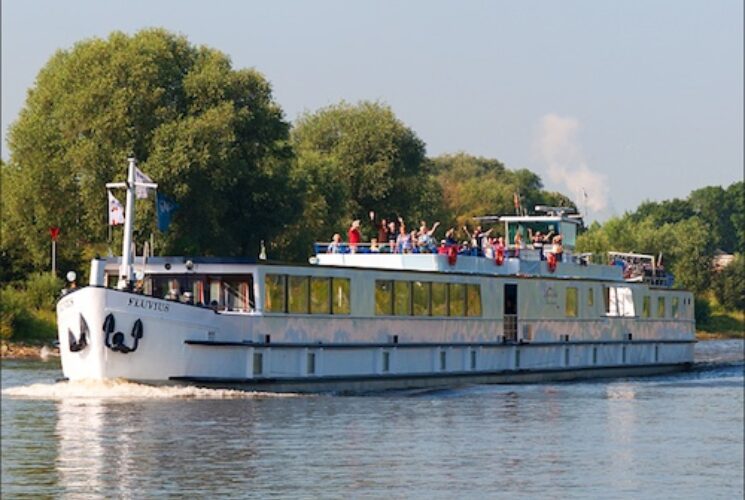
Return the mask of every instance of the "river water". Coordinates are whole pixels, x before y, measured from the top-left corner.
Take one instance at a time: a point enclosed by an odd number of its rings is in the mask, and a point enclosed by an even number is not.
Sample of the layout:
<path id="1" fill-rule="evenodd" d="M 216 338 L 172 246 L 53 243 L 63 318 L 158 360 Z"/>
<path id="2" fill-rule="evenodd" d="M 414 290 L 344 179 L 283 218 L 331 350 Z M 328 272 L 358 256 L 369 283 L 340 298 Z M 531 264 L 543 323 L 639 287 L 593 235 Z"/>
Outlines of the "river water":
<path id="1" fill-rule="evenodd" d="M 276 395 L 187 388 L 154 388 L 126 383 L 53 383 L 62 374 L 57 362 L 2 361 L 2 497 L 149 498 L 160 496 L 211 498 L 503 498 L 743 498 L 743 369 L 743 341 L 709 341 L 698 343 L 693 371 L 667 376 L 573 383 L 473 386 L 434 391 L 390 392 L 366 396 Z"/>

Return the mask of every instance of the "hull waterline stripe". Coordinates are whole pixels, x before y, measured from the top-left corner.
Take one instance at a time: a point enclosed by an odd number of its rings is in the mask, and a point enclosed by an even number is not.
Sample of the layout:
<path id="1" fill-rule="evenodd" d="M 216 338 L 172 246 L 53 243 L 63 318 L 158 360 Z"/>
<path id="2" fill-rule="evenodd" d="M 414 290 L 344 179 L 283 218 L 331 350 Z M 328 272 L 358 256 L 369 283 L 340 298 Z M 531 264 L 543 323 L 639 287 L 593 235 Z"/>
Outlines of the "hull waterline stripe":
<path id="1" fill-rule="evenodd" d="M 435 343 L 396 343 L 392 342 L 384 343 L 312 343 L 258 342 L 246 341 L 242 342 L 232 341 L 184 340 L 185 344 L 194 346 L 215 347 L 271 348 L 350 349 L 379 348 L 428 348 L 451 347 L 501 347 L 505 348 L 516 347 L 543 347 L 593 345 L 641 345 L 664 344 L 695 344 L 697 340 L 684 340 L 629 340 L 607 341 L 579 341 L 557 342 L 509 342 Z"/>
<path id="2" fill-rule="evenodd" d="M 617 371 L 650 370 L 654 371 L 687 370 L 693 368 L 693 363 L 688 362 L 680 363 L 654 364 L 619 365 L 578 367 L 566 368 L 502 370 L 492 371 L 467 371 L 428 373 L 389 374 L 369 375 L 329 376 L 313 377 L 315 376 L 282 378 L 272 377 L 242 378 L 186 376 L 169 376 L 170 381 L 204 384 L 253 385 L 296 384 L 309 384 L 345 382 L 359 382 L 393 380 L 407 380 L 466 378 L 472 378 L 502 376 L 551 374 L 593 371 Z"/>

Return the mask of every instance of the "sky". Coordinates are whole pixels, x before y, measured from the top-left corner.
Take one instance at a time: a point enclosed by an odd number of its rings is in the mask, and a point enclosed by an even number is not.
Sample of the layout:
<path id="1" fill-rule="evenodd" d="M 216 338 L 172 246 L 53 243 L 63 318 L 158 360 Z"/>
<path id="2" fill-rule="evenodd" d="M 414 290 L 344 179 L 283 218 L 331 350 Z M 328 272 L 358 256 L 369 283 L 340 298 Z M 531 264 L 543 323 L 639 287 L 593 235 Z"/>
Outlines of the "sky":
<path id="1" fill-rule="evenodd" d="M 428 156 L 460 152 L 497 159 L 512 169 L 527 168 L 540 175 L 546 188 L 568 194 L 592 220 L 601 220 L 633 210 L 643 201 L 686 197 L 692 190 L 709 185 L 727 185 L 743 179 L 743 0 L 480 0 L 438 1 L 418 0 L 212 1 L 166 0 L 92 1 L 2 0 L 2 157 L 8 160 L 7 129 L 17 116 L 38 72 L 57 50 L 71 48 L 78 40 L 106 36 L 116 30 L 132 34 L 143 28 L 160 27 L 185 35 L 193 44 L 211 46 L 229 55 L 235 68 L 253 67 L 266 76 L 288 120 L 340 101 L 374 100 L 385 103 L 426 143 Z"/>

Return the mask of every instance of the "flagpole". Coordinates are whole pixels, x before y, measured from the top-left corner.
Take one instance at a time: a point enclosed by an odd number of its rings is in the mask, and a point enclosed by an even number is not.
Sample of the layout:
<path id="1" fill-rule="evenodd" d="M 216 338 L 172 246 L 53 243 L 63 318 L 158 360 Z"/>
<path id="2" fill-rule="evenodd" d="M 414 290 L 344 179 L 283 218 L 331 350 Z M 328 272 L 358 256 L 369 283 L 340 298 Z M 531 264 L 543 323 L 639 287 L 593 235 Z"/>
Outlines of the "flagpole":
<path id="1" fill-rule="evenodd" d="M 118 288 L 125 289 L 129 287 L 133 281 L 132 262 L 132 253 L 131 249 L 135 214 L 135 175 L 136 159 L 133 157 L 128 157 L 128 171 L 126 187 L 126 202 L 124 228 L 122 251 L 122 259 L 120 267 L 120 276 Z"/>

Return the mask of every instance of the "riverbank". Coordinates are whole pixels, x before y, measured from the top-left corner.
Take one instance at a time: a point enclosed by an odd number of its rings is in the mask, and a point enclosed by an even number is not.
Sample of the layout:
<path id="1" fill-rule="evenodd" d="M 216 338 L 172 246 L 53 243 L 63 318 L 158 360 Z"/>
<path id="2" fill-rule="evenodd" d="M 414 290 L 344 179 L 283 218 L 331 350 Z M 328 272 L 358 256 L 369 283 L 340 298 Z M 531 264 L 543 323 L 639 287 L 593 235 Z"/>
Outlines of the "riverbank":
<path id="1" fill-rule="evenodd" d="M 47 344 L 35 344 L 19 342 L 3 342 L 0 345 L 0 359 L 37 359 L 45 360 L 54 357 L 59 357 L 59 351 L 57 348 Z"/>

